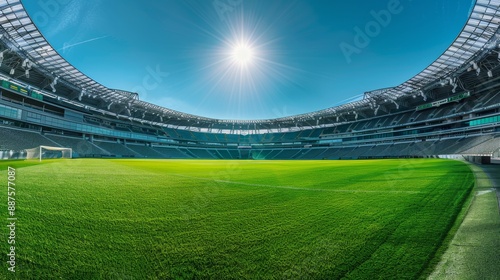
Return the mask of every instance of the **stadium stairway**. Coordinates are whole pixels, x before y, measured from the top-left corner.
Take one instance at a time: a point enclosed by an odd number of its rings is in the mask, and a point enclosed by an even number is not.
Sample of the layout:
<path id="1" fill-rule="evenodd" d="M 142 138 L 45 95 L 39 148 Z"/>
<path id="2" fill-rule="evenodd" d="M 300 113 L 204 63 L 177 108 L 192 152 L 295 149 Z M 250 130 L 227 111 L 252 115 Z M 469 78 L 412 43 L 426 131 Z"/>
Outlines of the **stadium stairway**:
<path id="1" fill-rule="evenodd" d="M 49 141 L 53 143 L 54 144 L 48 146 L 65 147 L 61 145 L 55 141 L 47 137 L 42 133 L 40 135 Z"/>
<path id="2" fill-rule="evenodd" d="M 151 158 L 164 158 L 164 156 L 159 152 L 155 150 L 150 147 L 144 145 L 134 144 L 127 143 L 125 146 L 129 149 L 134 151 L 134 152 L 142 157 Z"/>
<path id="3" fill-rule="evenodd" d="M 86 139 L 67 136 L 62 135 L 52 134 L 46 133 L 44 136 L 62 147 L 72 148 L 73 152 L 83 157 L 91 155 L 106 155 L 107 152 L 94 145 Z"/>
<path id="4" fill-rule="evenodd" d="M 163 155 L 163 158 L 170 158 L 168 159 L 175 158 L 184 159 L 189 158 L 193 158 L 184 153 L 177 148 L 172 147 L 152 146 L 152 149 L 159 153 Z"/>
<path id="5" fill-rule="evenodd" d="M 313 148 L 309 149 L 299 156 L 298 159 L 321 159 L 321 155 L 328 149 L 325 148 Z"/>
<path id="6" fill-rule="evenodd" d="M 220 150 L 215 149 L 213 150 L 208 150 L 210 154 L 211 153 L 215 158 L 220 159 L 224 159 L 224 158 L 219 151 Z"/>
<path id="7" fill-rule="evenodd" d="M 95 141 L 92 143 L 101 149 L 101 150 L 105 151 L 107 155 L 111 156 L 122 157 L 135 157 L 140 156 L 140 155 L 130 149 L 128 149 L 125 145 L 118 143 L 114 142 L 100 141 Z"/>
<path id="8" fill-rule="evenodd" d="M 186 155 L 186 158 L 197 158 L 197 156 L 191 152 L 190 153 L 189 149 L 185 148 L 178 148 L 178 151 L 181 152 L 181 153 Z"/>

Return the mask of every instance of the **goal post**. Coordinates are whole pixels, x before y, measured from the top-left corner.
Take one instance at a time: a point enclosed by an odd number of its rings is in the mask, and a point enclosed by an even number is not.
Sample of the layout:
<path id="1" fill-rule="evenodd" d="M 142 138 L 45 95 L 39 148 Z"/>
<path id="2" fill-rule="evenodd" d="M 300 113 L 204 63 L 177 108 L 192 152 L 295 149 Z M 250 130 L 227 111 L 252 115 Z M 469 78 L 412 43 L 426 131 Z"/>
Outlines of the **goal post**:
<path id="1" fill-rule="evenodd" d="M 500 159 L 500 148 L 497 149 L 497 150 L 493 152 L 492 157 L 493 158 Z"/>
<path id="2" fill-rule="evenodd" d="M 33 148 L 29 149 L 26 149 L 26 159 L 39 159 L 40 162 L 42 159 L 55 158 L 72 158 L 72 149 L 70 148 L 59 147 L 47 146 L 41 146 Z"/>

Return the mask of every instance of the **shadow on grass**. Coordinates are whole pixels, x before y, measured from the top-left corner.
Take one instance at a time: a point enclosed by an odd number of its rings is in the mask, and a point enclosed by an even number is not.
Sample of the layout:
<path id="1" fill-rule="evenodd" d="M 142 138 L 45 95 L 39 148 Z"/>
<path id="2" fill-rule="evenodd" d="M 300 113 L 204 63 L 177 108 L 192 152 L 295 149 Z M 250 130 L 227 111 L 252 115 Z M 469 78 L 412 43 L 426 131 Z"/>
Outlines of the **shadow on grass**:
<path id="1" fill-rule="evenodd" d="M 21 168 L 36 165 L 45 164 L 53 162 L 59 160 L 44 160 L 40 162 L 41 161 L 35 160 L 0 160 L 0 171 L 7 170 L 9 166 L 10 167 L 15 168 Z"/>

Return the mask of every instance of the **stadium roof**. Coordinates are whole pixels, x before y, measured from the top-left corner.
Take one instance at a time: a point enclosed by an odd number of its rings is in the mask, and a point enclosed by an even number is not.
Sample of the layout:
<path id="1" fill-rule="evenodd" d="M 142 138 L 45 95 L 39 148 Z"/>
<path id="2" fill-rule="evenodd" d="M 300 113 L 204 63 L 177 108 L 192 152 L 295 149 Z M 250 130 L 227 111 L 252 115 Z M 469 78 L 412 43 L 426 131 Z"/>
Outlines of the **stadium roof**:
<path id="1" fill-rule="evenodd" d="M 389 112 L 391 108 L 399 108 L 404 98 L 421 96 L 425 100 L 425 91 L 446 78 L 452 79 L 459 72 L 469 67 L 478 68 L 476 62 L 490 52 L 499 50 L 500 0 L 477 0 L 465 26 L 454 42 L 438 59 L 420 73 L 397 87 L 389 88 L 367 92 L 361 100 L 314 112 L 275 119 L 259 120 L 225 120 L 208 118 L 180 112 L 139 100 L 137 94 L 121 90 L 110 89 L 87 76 L 66 61 L 45 39 L 26 12 L 20 0 L 0 0 L 0 32 L 1 40 L 7 48 L 0 51 L 2 61 L 4 52 L 14 52 L 19 58 L 9 67 L 26 70 L 35 69 L 45 77 L 44 88 L 51 89 L 57 94 L 67 97 L 56 91 L 60 85 L 79 93 L 78 100 L 85 104 L 86 100 L 92 98 L 101 100 L 100 107 L 95 104 L 87 103 L 100 109 L 116 110 L 112 112 L 130 118 L 136 118 L 158 123 L 163 123 L 186 127 L 215 127 L 223 124 L 250 130 L 257 129 L 293 127 L 311 127 L 348 119 L 345 114 L 352 114 L 357 120 L 359 112 L 370 110 L 376 115 L 379 110 Z M 120 106 L 111 106 L 111 104 L 120 104 Z"/>

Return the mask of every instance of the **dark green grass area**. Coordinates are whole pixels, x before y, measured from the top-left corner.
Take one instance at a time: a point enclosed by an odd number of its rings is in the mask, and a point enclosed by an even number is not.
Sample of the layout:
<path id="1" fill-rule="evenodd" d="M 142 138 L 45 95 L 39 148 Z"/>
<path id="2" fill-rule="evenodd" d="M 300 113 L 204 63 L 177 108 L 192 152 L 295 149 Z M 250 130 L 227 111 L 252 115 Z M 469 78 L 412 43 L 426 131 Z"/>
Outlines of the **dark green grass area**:
<path id="1" fill-rule="evenodd" d="M 10 167 L 15 168 L 20 168 L 35 165 L 43 164 L 51 162 L 55 162 L 52 160 L 40 162 L 37 160 L 0 160 L 0 171 L 7 170 L 9 166 Z"/>
<path id="2" fill-rule="evenodd" d="M 16 213 L 16 277 L 22 279 L 287 279 L 414 279 L 419 277 L 442 242 L 473 185 L 474 178 L 468 167 L 460 162 L 444 160 L 303 161 L 212 161 L 190 160 L 101 160 L 82 159 L 55 161 L 17 168 Z M 4 237 L 1 247 L 5 261 L 9 246 Z M 12 276 L 4 262 L 0 277 Z M 1 168 L 1 185 L 6 186 L 7 172 Z M 7 201 L 6 187 L 0 193 L 0 201 Z M 7 205 L 2 215 L 6 225 Z M 2 235 L 7 236 L 7 228 L 3 226 Z"/>

